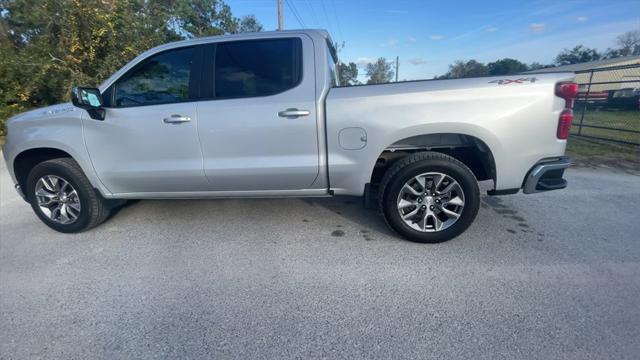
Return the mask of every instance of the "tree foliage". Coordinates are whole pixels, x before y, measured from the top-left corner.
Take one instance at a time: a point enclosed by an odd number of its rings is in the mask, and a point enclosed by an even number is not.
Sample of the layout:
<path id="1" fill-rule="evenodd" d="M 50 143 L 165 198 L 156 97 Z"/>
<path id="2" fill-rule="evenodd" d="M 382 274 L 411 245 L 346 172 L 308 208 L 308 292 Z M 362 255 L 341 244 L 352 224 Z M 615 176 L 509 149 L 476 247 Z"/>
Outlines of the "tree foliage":
<path id="1" fill-rule="evenodd" d="M 357 79 L 358 73 L 358 68 L 356 64 L 352 62 L 348 63 L 350 64 L 340 63 L 337 65 L 338 69 L 339 84 L 343 86 L 350 86 L 355 85 L 360 83 Z"/>
<path id="2" fill-rule="evenodd" d="M 508 75 L 520 73 L 529 70 L 529 68 L 526 64 L 519 61 L 515 59 L 508 58 L 504 58 L 487 64 L 489 75 L 495 76 L 502 75 Z"/>
<path id="3" fill-rule="evenodd" d="M 243 33 L 256 32 L 260 32 L 264 30 L 262 25 L 257 19 L 254 15 L 247 15 L 242 18 L 239 23 L 238 32 Z"/>
<path id="4" fill-rule="evenodd" d="M 191 0 L 189 1 L 181 1 L 176 3 L 175 12 L 175 17 L 171 18 L 176 27 L 180 29 L 187 37 L 200 37 L 234 32 L 237 28 L 238 24 L 232 16 L 230 7 L 222 1 L 202 0 Z"/>
<path id="5" fill-rule="evenodd" d="M 560 66 L 587 62 L 600 60 L 602 57 L 600 53 L 595 49 L 588 48 L 582 45 L 578 45 L 572 49 L 564 49 L 561 53 L 557 55 L 555 59 L 555 63 Z"/>
<path id="6" fill-rule="evenodd" d="M 537 70 L 549 67 L 551 67 L 551 65 L 544 65 L 538 62 L 532 62 L 532 63 L 528 65 L 528 70 L 533 71 L 533 70 Z"/>
<path id="7" fill-rule="evenodd" d="M 30 108 L 53 104 L 68 100 L 70 89 L 73 85 L 83 85 L 96 86 L 137 55 L 150 48 L 160 44 L 190 37 L 263 30 L 253 15 L 240 19 L 233 16 L 229 6 L 220 0 L 4 0 L 0 4 L 0 91 L 0 134 L 2 134 L 4 121 L 13 114 Z"/>
<path id="8" fill-rule="evenodd" d="M 394 75 L 394 71 L 392 69 L 392 64 L 383 57 L 379 57 L 375 62 L 367 64 L 365 69 L 366 75 L 370 78 L 367 80 L 367 84 L 373 84 L 386 83 L 390 82 Z"/>
<path id="9" fill-rule="evenodd" d="M 620 35 L 616 39 L 617 45 L 621 46 L 619 50 L 621 56 L 640 55 L 640 29 L 636 30 L 632 30 Z"/>
<path id="10" fill-rule="evenodd" d="M 453 64 L 449 65 L 449 71 L 445 75 L 439 78 L 463 78 L 472 77 L 485 76 L 489 74 L 489 70 L 486 65 L 482 63 L 475 60 L 463 61 L 465 60 L 457 60 Z"/>

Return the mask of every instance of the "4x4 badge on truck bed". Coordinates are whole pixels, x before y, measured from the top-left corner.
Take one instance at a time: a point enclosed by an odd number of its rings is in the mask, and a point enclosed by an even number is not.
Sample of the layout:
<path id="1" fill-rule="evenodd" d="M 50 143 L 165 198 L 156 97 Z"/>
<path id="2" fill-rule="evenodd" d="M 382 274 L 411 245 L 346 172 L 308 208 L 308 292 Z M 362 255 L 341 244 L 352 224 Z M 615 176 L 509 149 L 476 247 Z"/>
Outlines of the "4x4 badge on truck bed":
<path id="1" fill-rule="evenodd" d="M 496 83 L 500 85 L 512 84 L 513 83 L 521 84 L 526 82 L 533 83 L 538 79 L 534 77 L 530 78 L 526 78 L 512 79 L 503 79 L 490 81 L 489 83 Z"/>

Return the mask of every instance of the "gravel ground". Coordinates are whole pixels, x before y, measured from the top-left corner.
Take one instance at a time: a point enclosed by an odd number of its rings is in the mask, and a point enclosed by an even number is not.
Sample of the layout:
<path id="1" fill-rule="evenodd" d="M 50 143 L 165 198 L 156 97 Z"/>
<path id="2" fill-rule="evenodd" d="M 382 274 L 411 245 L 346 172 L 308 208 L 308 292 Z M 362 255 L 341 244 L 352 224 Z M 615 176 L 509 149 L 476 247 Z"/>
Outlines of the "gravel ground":
<path id="1" fill-rule="evenodd" d="M 53 232 L 39 222 L 27 204 L 15 195 L 4 164 L 0 165 L 0 359 L 45 358 L 84 359 L 149 358 L 337 358 L 638 359 L 640 345 L 640 177 L 601 169 L 573 169 L 568 172 L 569 189 L 545 194 L 484 198 L 475 224 L 459 238 L 439 245 L 416 245 L 393 236 L 375 210 L 364 210 L 356 198 L 263 200 L 142 201 L 125 208 L 104 225 L 84 234 L 66 235 Z"/>

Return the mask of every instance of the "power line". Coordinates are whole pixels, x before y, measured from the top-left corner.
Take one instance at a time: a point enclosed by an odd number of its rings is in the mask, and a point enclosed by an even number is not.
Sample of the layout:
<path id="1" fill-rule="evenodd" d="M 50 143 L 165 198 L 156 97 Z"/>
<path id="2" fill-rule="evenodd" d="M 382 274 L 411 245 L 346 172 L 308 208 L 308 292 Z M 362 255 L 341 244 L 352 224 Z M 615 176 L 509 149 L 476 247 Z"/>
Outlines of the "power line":
<path id="1" fill-rule="evenodd" d="M 335 19 L 338 26 L 338 30 L 340 35 L 341 40 L 344 41 L 344 37 L 338 15 L 337 8 L 335 4 L 334 0 L 331 0 L 331 5 L 333 6 Z"/>
<path id="2" fill-rule="evenodd" d="M 327 30 L 331 30 L 330 29 L 332 26 L 330 21 L 329 18 L 325 5 L 325 1 L 321 1 L 322 8 L 326 19 L 327 21 Z"/>
<path id="3" fill-rule="evenodd" d="M 314 26 L 316 27 L 320 27 L 319 24 L 320 24 L 318 20 L 317 16 L 314 10 L 310 0 L 306 0 L 306 2 L 311 11 L 312 16 L 314 20 Z"/>
<path id="4" fill-rule="evenodd" d="M 289 8 L 298 22 L 302 28 L 306 28 L 306 27 L 301 17 L 298 13 L 294 6 L 289 0 L 285 0 Z"/>

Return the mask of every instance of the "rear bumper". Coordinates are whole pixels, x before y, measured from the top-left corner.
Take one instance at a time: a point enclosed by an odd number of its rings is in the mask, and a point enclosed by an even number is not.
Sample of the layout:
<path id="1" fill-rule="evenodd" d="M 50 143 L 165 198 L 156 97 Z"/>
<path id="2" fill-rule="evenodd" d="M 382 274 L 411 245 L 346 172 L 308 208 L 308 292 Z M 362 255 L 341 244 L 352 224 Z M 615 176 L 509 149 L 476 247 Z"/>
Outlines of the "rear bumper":
<path id="1" fill-rule="evenodd" d="M 523 193 L 528 194 L 561 189 L 565 188 L 567 185 L 567 181 L 563 178 L 564 170 L 570 166 L 571 162 L 568 157 L 561 157 L 559 158 L 542 160 L 532 167 L 525 179 L 523 185 Z"/>

